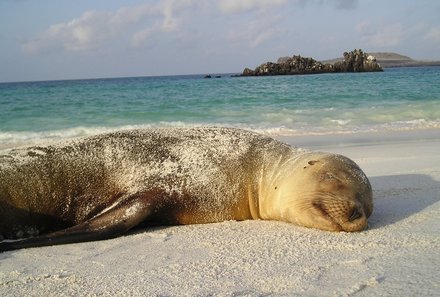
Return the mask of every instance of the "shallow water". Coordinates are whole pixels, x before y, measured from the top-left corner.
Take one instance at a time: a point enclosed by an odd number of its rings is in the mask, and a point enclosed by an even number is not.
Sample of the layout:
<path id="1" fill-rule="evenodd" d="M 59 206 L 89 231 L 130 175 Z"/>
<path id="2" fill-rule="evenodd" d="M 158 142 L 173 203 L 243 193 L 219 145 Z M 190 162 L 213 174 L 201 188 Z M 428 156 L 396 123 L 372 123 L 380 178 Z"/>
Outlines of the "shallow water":
<path id="1" fill-rule="evenodd" d="M 355 73 L 262 77 L 231 77 L 225 74 L 220 78 L 204 79 L 202 75 L 102 79 L 37 82 L 6 83 L 0 84 L 0 147 L 40 140 L 77 137 L 120 129 L 148 127 L 230 126 L 254 130 L 271 135 L 319 134 L 427 128 L 440 127 L 440 67 L 388 68 L 382 73 Z"/>

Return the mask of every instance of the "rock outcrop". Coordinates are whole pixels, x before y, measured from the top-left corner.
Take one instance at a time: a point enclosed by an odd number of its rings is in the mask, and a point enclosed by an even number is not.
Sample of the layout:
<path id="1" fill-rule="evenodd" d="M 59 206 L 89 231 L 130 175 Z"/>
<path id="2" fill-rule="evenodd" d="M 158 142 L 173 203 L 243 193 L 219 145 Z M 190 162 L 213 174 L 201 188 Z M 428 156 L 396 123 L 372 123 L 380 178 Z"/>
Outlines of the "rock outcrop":
<path id="1" fill-rule="evenodd" d="M 377 62 L 375 57 L 364 52 L 360 49 L 357 49 L 351 52 L 344 52 L 343 56 L 345 60 L 334 63 L 334 68 L 335 72 L 367 72 L 384 71 L 381 67 Z"/>
<path id="2" fill-rule="evenodd" d="M 365 53 L 359 49 L 348 53 L 344 53 L 344 60 L 333 64 L 324 64 L 315 60 L 312 58 L 307 58 L 295 55 L 291 57 L 283 57 L 278 59 L 277 63 L 269 62 L 263 64 L 252 70 L 248 68 L 244 69 L 242 76 L 259 76 L 282 75 L 314 74 L 323 73 L 348 72 L 361 72 L 384 71 L 382 69 L 374 57 Z"/>

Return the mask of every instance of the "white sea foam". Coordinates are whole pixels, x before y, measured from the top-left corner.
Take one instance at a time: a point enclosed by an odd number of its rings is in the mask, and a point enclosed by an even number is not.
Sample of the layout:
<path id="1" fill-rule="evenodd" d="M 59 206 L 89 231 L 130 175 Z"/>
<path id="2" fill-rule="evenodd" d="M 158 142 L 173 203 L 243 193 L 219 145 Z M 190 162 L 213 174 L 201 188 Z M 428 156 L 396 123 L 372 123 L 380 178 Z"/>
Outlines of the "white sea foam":
<path id="1" fill-rule="evenodd" d="M 351 122 L 351 120 L 330 120 L 330 121 L 339 125 L 343 125 L 342 126 L 347 124 Z"/>
<path id="2" fill-rule="evenodd" d="M 134 129 L 157 128 L 163 127 L 168 128 L 216 127 L 229 127 L 249 130 L 271 136 L 317 135 L 365 132 L 390 131 L 410 130 L 430 128 L 440 128 L 440 120 L 413 119 L 405 121 L 401 120 L 393 120 L 393 116 L 389 115 L 389 122 L 379 121 L 375 124 L 366 124 L 358 123 L 350 119 L 323 119 L 323 121 L 327 121 L 328 125 L 315 125 L 317 126 L 303 124 L 293 125 L 274 125 L 270 123 L 209 123 L 187 123 L 182 121 L 166 122 L 159 122 L 150 124 L 134 125 L 126 125 L 110 127 L 86 127 L 82 126 L 65 129 L 42 131 L 12 131 L 0 132 L 0 149 L 25 145 L 31 145 L 42 142 L 49 142 L 80 137 L 84 137 L 117 131 Z"/>

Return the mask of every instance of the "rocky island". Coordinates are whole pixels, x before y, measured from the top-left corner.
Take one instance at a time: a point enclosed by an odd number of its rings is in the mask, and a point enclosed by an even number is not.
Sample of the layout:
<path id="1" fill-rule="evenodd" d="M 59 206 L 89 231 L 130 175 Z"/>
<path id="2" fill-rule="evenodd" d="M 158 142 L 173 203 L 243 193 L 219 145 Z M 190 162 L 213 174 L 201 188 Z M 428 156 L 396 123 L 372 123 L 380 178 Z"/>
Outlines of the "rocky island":
<path id="1" fill-rule="evenodd" d="M 244 69 L 242 76 L 260 76 L 283 75 L 313 74 L 326 73 L 351 72 L 372 72 L 383 71 L 382 67 L 377 62 L 375 57 L 364 52 L 360 49 L 356 49 L 353 51 L 343 53 L 343 60 L 337 61 L 333 64 L 319 62 L 312 58 L 307 58 L 296 55 L 289 57 L 280 57 L 276 63 L 271 62 L 267 62 L 259 66 L 253 70 L 248 68 Z"/>
<path id="2" fill-rule="evenodd" d="M 385 68 L 406 67 L 423 67 L 436 66 L 440 66 L 440 61 L 432 60 L 416 60 L 412 58 L 398 53 L 390 52 L 370 52 L 369 54 L 375 57 L 378 63 L 380 63 L 381 67 Z M 336 58 L 334 59 L 322 61 L 322 63 L 327 64 L 333 64 L 343 60 L 343 58 Z"/>

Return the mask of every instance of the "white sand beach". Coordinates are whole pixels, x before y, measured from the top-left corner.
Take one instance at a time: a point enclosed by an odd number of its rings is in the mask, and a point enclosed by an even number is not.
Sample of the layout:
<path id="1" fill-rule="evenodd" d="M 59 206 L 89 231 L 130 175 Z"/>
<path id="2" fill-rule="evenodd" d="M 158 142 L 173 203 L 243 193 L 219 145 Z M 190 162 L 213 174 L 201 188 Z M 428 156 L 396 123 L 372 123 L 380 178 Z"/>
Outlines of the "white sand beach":
<path id="1" fill-rule="evenodd" d="M 440 289 L 440 129 L 412 131 L 290 137 L 281 139 L 293 145 L 317 150 L 334 152 L 346 155 L 356 161 L 368 176 L 373 186 L 375 208 L 366 231 L 358 233 L 334 233 L 310 229 L 275 221 L 231 221 L 215 224 L 166 227 L 135 231 L 129 235 L 111 240 L 13 251 L 0 254 L 0 296 L 270 296 L 438 296 Z"/>

